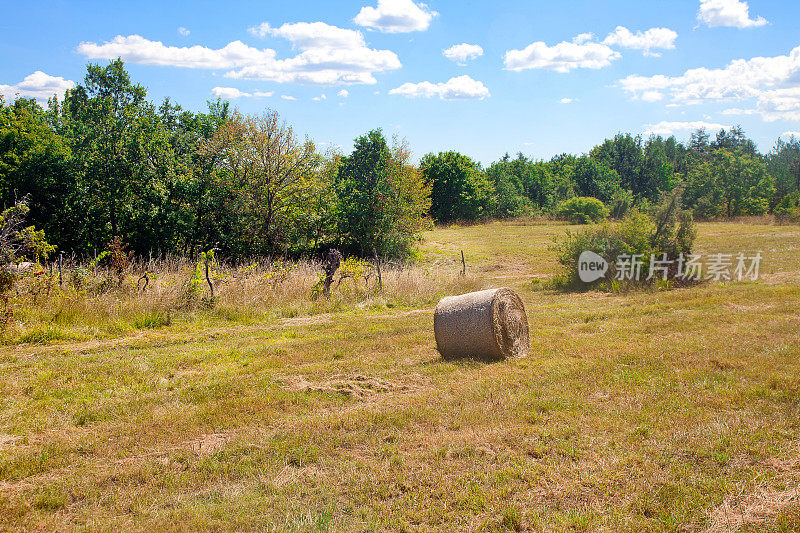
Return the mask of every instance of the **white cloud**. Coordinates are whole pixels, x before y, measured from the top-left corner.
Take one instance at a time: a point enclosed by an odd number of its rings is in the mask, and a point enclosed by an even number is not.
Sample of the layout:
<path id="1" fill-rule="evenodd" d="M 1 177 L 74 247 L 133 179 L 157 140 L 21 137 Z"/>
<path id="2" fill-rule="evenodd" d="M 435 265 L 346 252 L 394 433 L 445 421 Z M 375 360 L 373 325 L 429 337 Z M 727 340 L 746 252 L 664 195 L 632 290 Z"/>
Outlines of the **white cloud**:
<path id="1" fill-rule="evenodd" d="M 795 121 L 800 121 L 800 86 L 795 87 L 765 91 L 759 95 L 757 102 L 756 110 L 767 121 L 773 121 L 784 119 Z"/>
<path id="2" fill-rule="evenodd" d="M 415 98 L 419 97 L 430 98 L 434 96 L 438 96 L 443 100 L 478 99 L 483 99 L 490 96 L 489 90 L 484 86 L 482 82 L 474 80 L 466 75 L 452 78 L 446 82 L 436 84 L 426 81 L 418 83 L 406 83 L 390 91 L 389 94 L 398 94 L 410 98 Z"/>
<path id="3" fill-rule="evenodd" d="M 337 94 L 338 97 L 343 98 L 347 98 L 349 95 L 349 91 L 345 89 L 341 89 Z"/>
<path id="4" fill-rule="evenodd" d="M 589 33 L 584 33 L 580 34 L 573 38 L 572 42 L 576 44 L 582 44 L 586 42 L 594 40 L 595 36 L 593 33 L 587 32 Z"/>
<path id="5" fill-rule="evenodd" d="M 576 102 L 578 100 L 571 98 L 562 98 L 560 101 L 561 104 L 568 104 Z"/>
<path id="6" fill-rule="evenodd" d="M 686 105 L 705 102 L 752 101 L 753 105 L 743 110 L 728 110 L 728 114 L 759 114 L 766 120 L 771 121 L 781 119 L 800 120 L 800 46 L 787 55 L 734 60 L 725 67 L 718 69 L 699 68 L 687 70 L 683 75 L 674 77 L 659 75 L 648 77 L 632 75 L 619 81 L 620 86 L 633 98 L 643 98 L 646 93 L 669 95 L 673 103 Z"/>
<path id="7" fill-rule="evenodd" d="M 583 35 L 576 37 L 577 42 L 562 42 L 552 46 L 540 41 L 531 44 L 522 50 L 508 50 L 505 55 L 505 69 L 519 71 L 529 69 L 547 69 L 562 73 L 567 73 L 572 70 L 578 68 L 600 69 L 609 66 L 612 62 L 622 56 L 605 44 L 594 42 L 583 42 Z"/>
<path id="8" fill-rule="evenodd" d="M 301 50 L 308 50 L 319 48 L 353 49 L 366 47 L 364 37 L 361 31 L 345 29 L 319 22 L 308 23 L 304 22 L 294 23 L 286 23 L 278 28 L 273 28 L 265 22 L 249 29 L 250 33 L 263 38 L 270 36 L 283 38 L 291 42 Z"/>
<path id="9" fill-rule="evenodd" d="M 179 27 L 177 30 L 178 34 L 179 34 L 182 36 L 189 36 L 191 31 L 184 27 Z"/>
<path id="10" fill-rule="evenodd" d="M 17 96 L 25 98 L 34 98 L 40 103 L 45 103 L 48 99 L 54 95 L 63 98 L 64 92 L 68 89 L 75 88 L 75 83 L 70 80 L 66 80 L 62 77 L 56 77 L 48 75 L 41 71 L 37 71 L 27 76 L 19 83 L 15 85 L 4 85 L 0 84 L 0 93 L 7 102 L 11 102 L 17 98 Z"/>
<path id="11" fill-rule="evenodd" d="M 662 100 L 664 96 L 661 92 L 653 90 L 648 91 L 644 91 L 639 97 L 642 101 L 649 102 L 654 102 Z"/>
<path id="12" fill-rule="evenodd" d="M 289 101 L 296 101 L 297 99 L 296 97 L 288 95 L 281 95 L 281 99 Z"/>
<path id="13" fill-rule="evenodd" d="M 520 50 L 507 50 L 504 59 L 506 69 L 518 71 L 529 69 L 548 69 L 563 73 L 579 68 L 599 69 L 609 66 L 614 61 L 623 56 L 611 46 L 641 50 L 645 56 L 660 56 L 652 49 L 674 49 L 678 34 L 669 28 L 654 28 L 634 33 L 623 26 L 619 26 L 601 42 L 596 41 L 594 33 L 583 33 L 574 37 L 571 42 L 564 41 L 552 46 L 540 41 L 535 42 Z"/>
<path id="14" fill-rule="evenodd" d="M 416 3 L 411 0 L 378 0 L 377 8 L 368 6 L 363 7 L 353 21 L 358 25 L 374 29 L 386 33 L 401 33 L 426 30 L 429 26 L 431 21 L 438 13 L 429 9 L 427 5 L 420 3 Z"/>
<path id="15" fill-rule="evenodd" d="M 472 44 L 463 43 L 461 44 L 455 45 L 443 51 L 443 55 L 447 58 L 458 63 L 460 65 L 465 65 L 468 60 L 474 59 L 483 55 L 484 51 L 481 46 Z"/>
<path id="16" fill-rule="evenodd" d="M 327 96 L 324 94 L 322 94 L 318 96 L 312 98 L 313 101 L 323 101 L 327 99 Z"/>
<path id="17" fill-rule="evenodd" d="M 644 126 L 646 135 L 659 135 L 668 136 L 678 132 L 685 132 L 694 131 L 702 128 L 711 131 L 716 131 L 727 128 L 727 126 L 715 123 L 711 123 L 703 121 L 677 122 L 663 121 L 657 124 L 649 124 Z"/>
<path id="18" fill-rule="evenodd" d="M 782 119 L 787 120 L 800 121 L 800 87 L 764 91 L 757 96 L 755 108 L 746 109 L 738 108 L 732 108 L 722 111 L 723 114 L 730 115 L 761 115 L 764 120 L 771 122 Z"/>
<path id="19" fill-rule="evenodd" d="M 737 0 L 700 0 L 700 5 L 697 17 L 698 21 L 710 27 L 733 27 L 742 28 L 762 26 L 768 24 L 767 20 L 760 16 L 753 19 L 750 18 L 748 2 Z"/>
<path id="20" fill-rule="evenodd" d="M 252 96 L 249 93 L 243 92 L 236 88 L 230 87 L 214 87 L 211 92 L 216 97 L 226 99 L 236 99 L 242 97 L 248 97 Z"/>
<path id="21" fill-rule="evenodd" d="M 224 99 L 251 98 L 271 97 L 274 94 L 271 92 L 258 92 L 258 91 L 250 93 L 241 91 L 239 89 L 232 87 L 214 87 L 211 92 L 216 97 Z"/>
<path id="22" fill-rule="evenodd" d="M 269 49 L 260 50 L 250 47 L 239 41 L 234 41 L 219 49 L 212 49 L 200 46 L 183 47 L 165 46 L 162 42 L 149 40 L 136 34 L 127 37 L 119 36 L 102 44 L 83 42 L 77 48 L 78 52 L 92 59 L 112 59 L 118 57 L 136 63 L 190 68 L 227 69 L 241 67 L 257 63 L 275 64 L 276 51 Z"/>
<path id="23" fill-rule="evenodd" d="M 780 138 L 796 138 L 794 139 L 800 140 L 800 132 L 794 131 L 786 131 L 780 135 Z"/>
<path id="24" fill-rule="evenodd" d="M 603 44 L 611 46 L 618 46 L 631 49 L 642 50 L 644 55 L 649 56 L 659 56 L 660 54 L 650 51 L 653 49 L 675 49 L 675 41 L 679 35 L 674 31 L 667 28 L 652 28 L 645 31 L 638 31 L 634 34 L 628 29 L 622 26 L 618 26 L 615 31 L 611 33 L 603 40 Z"/>
<path id="25" fill-rule="evenodd" d="M 271 28 L 267 23 L 251 29 L 254 34 L 284 38 L 293 43 L 300 51 L 298 55 L 285 59 L 278 59 L 275 50 L 254 48 L 235 40 L 219 50 L 200 46 L 183 47 L 167 46 L 158 41 L 151 41 L 138 35 L 120 36 L 102 44 L 82 42 L 77 51 L 92 59 L 110 59 L 121 57 L 127 61 L 137 63 L 188 68 L 227 69 L 225 76 L 230 78 L 329 85 L 363 83 L 376 84 L 375 73 L 401 68 L 401 64 L 396 54 L 389 50 L 377 50 L 367 47 L 362 32 L 343 29 L 320 22 L 285 24 L 278 28 Z"/>

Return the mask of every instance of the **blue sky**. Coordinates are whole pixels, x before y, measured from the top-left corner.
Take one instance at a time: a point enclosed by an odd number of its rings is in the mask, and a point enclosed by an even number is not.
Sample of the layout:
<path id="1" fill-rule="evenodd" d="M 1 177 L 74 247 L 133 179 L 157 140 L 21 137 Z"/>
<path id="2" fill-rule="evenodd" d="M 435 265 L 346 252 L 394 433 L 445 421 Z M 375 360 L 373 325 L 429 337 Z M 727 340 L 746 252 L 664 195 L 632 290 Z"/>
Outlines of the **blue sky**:
<path id="1" fill-rule="evenodd" d="M 673 134 L 686 140 L 692 127 L 741 124 L 766 152 L 780 136 L 800 131 L 800 3 L 795 0 L 530 1 L 497 0 L 490 2 L 430 0 L 425 4 L 411 0 L 358 0 L 331 2 L 196 2 L 0 1 L 0 92 L 9 100 L 16 94 L 41 98 L 82 81 L 87 61 L 104 63 L 120 54 L 136 82 L 143 84 L 156 103 L 168 96 L 190 110 L 205 110 L 206 101 L 222 94 L 243 112 L 256 113 L 268 107 L 276 110 L 302 135 L 307 134 L 322 146 L 338 146 L 348 152 L 355 137 L 375 127 L 407 139 L 417 158 L 431 151 L 456 149 L 488 165 L 508 151 L 545 159 L 562 152 L 581 153 L 618 132 Z"/>

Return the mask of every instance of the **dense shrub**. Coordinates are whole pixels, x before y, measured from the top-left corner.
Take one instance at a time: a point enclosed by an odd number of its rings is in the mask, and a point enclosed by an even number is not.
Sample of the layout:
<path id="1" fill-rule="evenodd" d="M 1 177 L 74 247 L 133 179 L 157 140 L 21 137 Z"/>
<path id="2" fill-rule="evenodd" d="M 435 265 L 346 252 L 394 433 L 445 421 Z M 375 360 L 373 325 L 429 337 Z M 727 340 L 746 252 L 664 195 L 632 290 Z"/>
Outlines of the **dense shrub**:
<path id="1" fill-rule="evenodd" d="M 780 203 L 775 207 L 774 212 L 776 219 L 781 223 L 800 223 L 800 193 L 795 193 L 784 197 Z"/>
<path id="2" fill-rule="evenodd" d="M 646 279 L 650 272 L 649 258 L 654 255 L 660 259 L 675 260 L 681 254 L 690 255 L 696 234 L 696 226 L 690 213 L 681 209 L 681 200 L 682 190 L 678 189 L 664 198 L 651 215 L 634 208 L 618 225 L 604 224 L 596 228 L 576 233 L 567 233 L 567 238 L 555 245 L 562 271 L 552 282 L 555 287 L 561 289 L 577 289 L 598 288 L 610 291 L 615 285 L 614 279 L 616 274 L 615 262 L 619 256 L 640 254 L 644 259 L 641 270 L 640 283 L 647 283 Z M 608 262 L 609 270 L 605 277 L 590 284 L 580 281 L 578 270 L 579 257 L 583 251 L 593 251 Z M 654 280 L 662 277 L 654 276 Z"/>
<path id="3" fill-rule="evenodd" d="M 586 224 L 599 222 L 609 217 L 609 210 L 600 200 L 590 197 L 574 197 L 559 204 L 556 213 L 561 218 L 577 224 Z"/>
<path id="4" fill-rule="evenodd" d="M 629 190 L 625 189 L 621 189 L 614 193 L 610 203 L 610 213 L 613 218 L 618 219 L 622 219 L 630 212 L 634 205 L 635 201 L 634 194 Z"/>

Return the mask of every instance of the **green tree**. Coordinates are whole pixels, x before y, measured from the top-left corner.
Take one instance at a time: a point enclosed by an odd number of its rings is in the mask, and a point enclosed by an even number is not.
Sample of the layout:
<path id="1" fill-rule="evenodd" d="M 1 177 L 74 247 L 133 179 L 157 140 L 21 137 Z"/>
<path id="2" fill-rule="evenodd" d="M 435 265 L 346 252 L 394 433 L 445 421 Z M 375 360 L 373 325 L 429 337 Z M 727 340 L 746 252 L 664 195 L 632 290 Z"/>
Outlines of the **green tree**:
<path id="1" fill-rule="evenodd" d="M 350 156 L 342 158 L 336 177 L 338 232 L 343 248 L 368 256 L 376 253 L 386 256 L 401 257 L 409 253 L 411 245 L 418 239 L 419 231 L 425 227 L 423 216 L 429 206 L 429 189 L 418 169 L 409 164 L 410 154 L 405 145 L 396 143 L 394 148 L 389 147 L 381 130 L 377 129 L 357 138 L 354 143 L 354 149 Z"/>
<path id="2" fill-rule="evenodd" d="M 647 197 L 648 189 L 641 174 L 644 161 L 641 137 L 628 134 L 618 134 L 612 139 L 607 139 L 600 145 L 594 148 L 590 153 L 590 157 L 594 160 L 601 163 L 606 167 L 616 172 L 619 177 L 621 187 L 632 190 L 637 197 Z"/>
<path id="3" fill-rule="evenodd" d="M 7 107 L 0 98 L 0 200 L 4 206 L 12 206 L 21 198 L 26 197 L 27 221 L 44 230 L 52 243 L 62 249 L 70 250 L 77 244 L 76 237 L 80 232 L 82 213 L 74 208 L 76 191 L 75 172 L 72 153 L 66 140 L 50 126 L 46 112 L 31 99 L 19 99 Z"/>
<path id="4" fill-rule="evenodd" d="M 608 167 L 605 163 L 597 161 L 587 156 L 582 156 L 577 159 L 573 172 L 573 179 L 575 183 L 577 193 L 581 196 L 598 198 L 604 203 L 609 203 L 613 197 L 620 189 L 621 180 L 616 171 Z"/>
<path id="5" fill-rule="evenodd" d="M 773 149 L 766 157 L 765 163 L 768 172 L 775 180 L 776 195 L 773 204 L 776 203 L 792 193 L 800 191 L 800 139 L 792 137 L 787 143 L 779 139 Z"/>
<path id="6" fill-rule="evenodd" d="M 436 221 L 443 223 L 459 220 L 475 220 L 489 216 L 495 199 L 492 185 L 477 163 L 465 155 L 452 151 L 435 154 L 427 154 L 421 161 L 420 166 L 427 182 L 431 188 L 431 214 Z"/>
<path id="7" fill-rule="evenodd" d="M 299 141 L 292 128 L 283 122 L 275 111 L 268 111 L 260 115 L 245 116 L 235 111 L 220 129 L 220 176 L 228 201 L 226 208 L 228 218 L 235 221 L 232 238 L 221 244 L 237 255 L 274 255 L 288 250 L 288 236 L 302 210 L 303 193 L 309 186 L 309 181 L 321 162 L 311 140 Z"/>
<path id="8" fill-rule="evenodd" d="M 117 59 L 105 67 L 89 63 L 83 85 L 67 91 L 63 107 L 75 155 L 81 162 L 79 193 L 88 226 L 87 237 L 91 246 L 100 247 L 114 236 L 129 237 L 121 233 L 135 203 L 134 196 L 144 188 L 145 168 L 149 162 L 150 148 L 147 134 L 157 127 L 154 109 L 145 101 L 146 91 L 139 85 L 132 84 L 121 60 Z"/>
<path id="9" fill-rule="evenodd" d="M 169 121 L 175 124 L 176 141 L 181 147 L 179 153 L 184 154 L 186 179 L 184 205 L 186 225 L 184 240 L 185 249 L 193 258 L 198 250 L 207 250 L 222 240 L 219 217 L 223 211 L 224 197 L 218 176 L 218 171 L 222 161 L 228 137 L 222 134 L 223 127 L 230 116 L 230 107 L 228 103 L 218 100 L 214 102 L 208 102 L 208 113 L 182 114 L 180 121 Z"/>
<path id="10" fill-rule="evenodd" d="M 700 217 L 752 215 L 765 214 L 768 210 L 770 201 L 775 194 L 774 180 L 767 172 L 763 161 L 740 150 L 734 152 L 726 148 L 720 148 L 713 151 L 706 160 L 696 160 L 688 178 L 684 204 L 692 208 Z"/>

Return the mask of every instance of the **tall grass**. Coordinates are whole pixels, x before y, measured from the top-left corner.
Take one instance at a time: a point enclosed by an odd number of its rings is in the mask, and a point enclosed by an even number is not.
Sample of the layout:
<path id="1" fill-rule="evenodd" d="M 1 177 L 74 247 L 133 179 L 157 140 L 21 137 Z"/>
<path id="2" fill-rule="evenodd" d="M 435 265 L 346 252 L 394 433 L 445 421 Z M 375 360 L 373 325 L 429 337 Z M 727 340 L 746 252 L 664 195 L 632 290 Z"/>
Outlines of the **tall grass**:
<path id="1" fill-rule="evenodd" d="M 1 335 L 5 343 L 32 342 L 77 338 L 111 336 L 138 329 L 152 329 L 171 325 L 174 321 L 221 320 L 246 323 L 319 314 L 354 307 L 398 307 L 432 305 L 443 295 L 470 290 L 478 286 L 476 280 L 468 276 L 461 276 L 456 265 L 437 265 L 427 268 L 417 264 L 392 264 L 382 266 L 382 285 L 378 283 L 376 268 L 366 262 L 355 276 L 336 275 L 330 297 L 315 297 L 323 268 L 315 261 L 260 261 L 239 265 L 214 262 L 209 264 L 209 278 L 213 287 L 213 299 L 203 263 L 193 263 L 184 258 L 170 257 L 162 260 L 141 261 L 130 266 L 120 282 L 112 272 L 77 263 L 64 266 L 61 273 L 42 268 L 22 276 L 17 283 L 9 304 L 14 316 Z"/>

